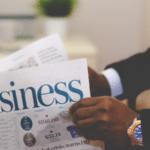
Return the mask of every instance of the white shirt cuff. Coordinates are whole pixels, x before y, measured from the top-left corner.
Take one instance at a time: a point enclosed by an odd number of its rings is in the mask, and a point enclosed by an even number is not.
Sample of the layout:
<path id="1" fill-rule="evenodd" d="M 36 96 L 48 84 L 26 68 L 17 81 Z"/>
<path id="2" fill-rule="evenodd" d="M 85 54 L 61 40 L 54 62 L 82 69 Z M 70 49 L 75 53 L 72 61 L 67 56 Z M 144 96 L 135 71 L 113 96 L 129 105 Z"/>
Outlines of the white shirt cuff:
<path id="1" fill-rule="evenodd" d="M 101 75 L 102 74 L 103 74 L 107 80 L 110 86 L 111 92 L 111 96 L 113 97 L 123 94 L 123 88 L 122 84 L 121 79 L 117 71 L 113 68 L 109 68 L 109 69 L 102 71 Z"/>

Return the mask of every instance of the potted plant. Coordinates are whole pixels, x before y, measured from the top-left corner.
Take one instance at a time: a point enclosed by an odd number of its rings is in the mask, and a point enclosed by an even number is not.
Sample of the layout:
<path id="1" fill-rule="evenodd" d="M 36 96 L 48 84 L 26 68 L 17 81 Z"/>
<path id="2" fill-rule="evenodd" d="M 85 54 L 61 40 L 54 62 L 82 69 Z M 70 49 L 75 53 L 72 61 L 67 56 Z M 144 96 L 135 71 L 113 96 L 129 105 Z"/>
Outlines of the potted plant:
<path id="1" fill-rule="evenodd" d="M 77 3 L 77 0 L 37 0 L 35 4 L 35 8 L 37 9 L 39 15 L 41 15 L 45 17 L 45 25 L 46 33 L 47 35 L 52 34 L 57 32 L 63 38 L 65 38 L 66 31 L 67 25 L 67 18 L 71 15 L 75 8 Z"/>

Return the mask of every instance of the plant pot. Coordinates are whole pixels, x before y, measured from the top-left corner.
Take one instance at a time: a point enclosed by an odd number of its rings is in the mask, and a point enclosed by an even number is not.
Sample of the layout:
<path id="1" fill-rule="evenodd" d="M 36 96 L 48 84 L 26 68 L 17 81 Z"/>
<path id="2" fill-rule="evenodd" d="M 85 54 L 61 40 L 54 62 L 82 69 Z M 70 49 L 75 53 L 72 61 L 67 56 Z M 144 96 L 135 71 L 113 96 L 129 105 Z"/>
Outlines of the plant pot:
<path id="1" fill-rule="evenodd" d="M 66 39 L 67 33 L 68 19 L 64 17 L 60 18 L 61 17 L 52 18 L 54 17 L 46 17 L 45 20 L 45 34 L 46 36 L 51 35 L 57 33 L 58 33 L 61 39 L 64 40 Z"/>

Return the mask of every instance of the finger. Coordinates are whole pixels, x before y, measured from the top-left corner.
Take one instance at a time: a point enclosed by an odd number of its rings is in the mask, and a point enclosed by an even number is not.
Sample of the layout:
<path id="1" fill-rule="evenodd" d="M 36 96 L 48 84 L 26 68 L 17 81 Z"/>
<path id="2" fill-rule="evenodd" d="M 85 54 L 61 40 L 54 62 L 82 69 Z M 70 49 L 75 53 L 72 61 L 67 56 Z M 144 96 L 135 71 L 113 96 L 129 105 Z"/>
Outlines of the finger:
<path id="1" fill-rule="evenodd" d="M 77 133 L 81 136 L 83 136 L 83 134 L 82 130 L 79 129 L 79 128 L 75 128 L 77 129 Z"/>
<path id="2" fill-rule="evenodd" d="M 78 128 L 83 132 L 88 132 L 92 130 L 96 129 L 97 124 L 96 120 L 92 117 L 87 119 L 77 121 L 76 126 L 77 124 L 77 128 Z"/>
<path id="3" fill-rule="evenodd" d="M 82 99 L 74 104 L 69 108 L 68 113 L 71 115 L 73 115 L 75 111 L 79 108 L 84 107 L 93 106 L 97 104 L 98 102 L 98 98 L 94 97 L 96 98 L 86 98 Z"/>
<path id="4" fill-rule="evenodd" d="M 73 115 L 73 122 L 75 123 L 80 120 L 86 119 L 92 117 L 95 113 L 95 107 L 85 107 L 77 109 Z"/>
<path id="5" fill-rule="evenodd" d="M 77 130 L 77 133 L 81 136 L 83 136 L 83 132 L 77 127 L 77 124 L 73 123 L 73 124 Z"/>

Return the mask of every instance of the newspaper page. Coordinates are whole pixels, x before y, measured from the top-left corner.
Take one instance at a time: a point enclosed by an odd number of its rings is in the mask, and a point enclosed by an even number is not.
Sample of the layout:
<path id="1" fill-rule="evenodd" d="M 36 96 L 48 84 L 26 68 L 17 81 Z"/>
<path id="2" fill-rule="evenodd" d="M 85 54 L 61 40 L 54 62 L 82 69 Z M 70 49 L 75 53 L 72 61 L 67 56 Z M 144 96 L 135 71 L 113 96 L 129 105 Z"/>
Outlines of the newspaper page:
<path id="1" fill-rule="evenodd" d="M 62 149 L 67 150 L 101 150 L 101 147 L 95 147 L 90 144 L 90 141 L 78 135 L 77 131 L 72 122 L 72 118 L 68 114 L 68 108 L 74 103 L 81 99 L 86 97 L 90 97 L 89 83 L 88 76 L 87 63 L 85 59 L 69 61 L 47 65 L 6 72 L 0 74 L 0 140 L 0 150 L 58 150 Z"/>
<path id="2" fill-rule="evenodd" d="M 4 58 L 1 58 L 0 61 L 0 72 L 11 70 L 15 70 L 17 69 L 31 67 L 36 66 L 49 64 L 59 62 L 66 61 L 68 60 L 68 56 L 65 50 L 65 48 L 61 40 L 58 35 L 59 34 L 55 34 L 50 36 L 49 36 L 39 40 L 20 50 Z"/>

